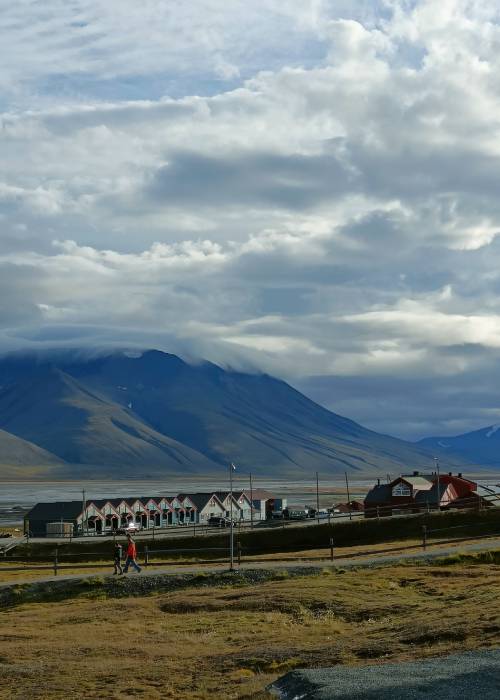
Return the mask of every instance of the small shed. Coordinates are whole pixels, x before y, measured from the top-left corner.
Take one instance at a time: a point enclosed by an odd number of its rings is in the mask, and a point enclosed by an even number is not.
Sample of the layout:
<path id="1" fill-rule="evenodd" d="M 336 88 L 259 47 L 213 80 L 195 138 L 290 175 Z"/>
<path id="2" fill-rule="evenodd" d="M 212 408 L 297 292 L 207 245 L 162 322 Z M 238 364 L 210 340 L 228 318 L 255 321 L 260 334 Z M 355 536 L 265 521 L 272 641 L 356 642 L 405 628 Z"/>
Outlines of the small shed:
<path id="1" fill-rule="evenodd" d="M 46 528 L 46 535 L 48 539 L 52 537 L 57 538 L 71 538 L 74 533 L 74 526 L 71 522 L 57 521 L 47 523 Z"/>
<path id="2" fill-rule="evenodd" d="M 24 533 L 34 537 L 44 537 L 48 535 L 47 524 L 60 523 L 69 524 L 73 529 L 73 535 L 77 532 L 78 523 L 81 523 L 83 507 L 82 501 L 69 501 L 65 502 L 44 502 L 36 504 L 26 515 L 24 521 Z"/>

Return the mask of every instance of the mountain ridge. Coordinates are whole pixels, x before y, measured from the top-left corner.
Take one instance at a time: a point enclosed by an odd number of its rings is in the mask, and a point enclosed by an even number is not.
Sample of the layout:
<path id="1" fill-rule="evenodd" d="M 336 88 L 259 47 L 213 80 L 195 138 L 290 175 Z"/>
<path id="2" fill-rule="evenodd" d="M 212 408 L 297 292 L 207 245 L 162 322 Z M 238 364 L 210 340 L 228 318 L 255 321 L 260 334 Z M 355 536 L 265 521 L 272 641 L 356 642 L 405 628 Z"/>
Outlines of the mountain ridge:
<path id="1" fill-rule="evenodd" d="M 65 464 L 65 471 L 74 477 L 83 474 L 137 476 L 178 473 L 197 474 L 220 472 L 232 460 L 244 469 L 269 476 L 308 475 L 316 472 L 338 474 L 347 471 L 361 473 L 399 472 L 414 468 L 431 468 L 433 455 L 423 447 L 372 431 L 315 403 L 285 382 L 266 374 L 251 374 L 225 369 L 208 362 L 191 365 L 176 356 L 153 349 L 132 356 L 118 351 L 85 359 L 71 352 L 35 357 L 10 355 L 0 359 L 0 430 L 32 445 L 54 457 L 54 464 Z M 451 460 L 460 469 L 460 459 Z"/>
<path id="2" fill-rule="evenodd" d="M 441 455 L 472 461 L 477 464 L 500 469 L 500 424 L 493 424 L 488 426 L 461 434 L 448 437 L 430 437 L 421 439 L 417 444 L 422 446 L 426 449 L 432 449 Z"/>

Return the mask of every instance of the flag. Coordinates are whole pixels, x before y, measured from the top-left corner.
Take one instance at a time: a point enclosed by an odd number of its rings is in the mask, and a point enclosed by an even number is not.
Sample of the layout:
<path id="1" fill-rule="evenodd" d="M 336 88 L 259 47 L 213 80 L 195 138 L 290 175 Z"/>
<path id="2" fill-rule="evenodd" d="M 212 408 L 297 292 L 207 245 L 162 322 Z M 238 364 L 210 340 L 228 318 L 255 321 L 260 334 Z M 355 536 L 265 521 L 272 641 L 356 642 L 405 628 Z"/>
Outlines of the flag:
<path id="1" fill-rule="evenodd" d="M 232 461 L 230 466 L 232 471 L 236 471 L 236 465 L 235 467 L 234 462 L 233 464 Z"/>

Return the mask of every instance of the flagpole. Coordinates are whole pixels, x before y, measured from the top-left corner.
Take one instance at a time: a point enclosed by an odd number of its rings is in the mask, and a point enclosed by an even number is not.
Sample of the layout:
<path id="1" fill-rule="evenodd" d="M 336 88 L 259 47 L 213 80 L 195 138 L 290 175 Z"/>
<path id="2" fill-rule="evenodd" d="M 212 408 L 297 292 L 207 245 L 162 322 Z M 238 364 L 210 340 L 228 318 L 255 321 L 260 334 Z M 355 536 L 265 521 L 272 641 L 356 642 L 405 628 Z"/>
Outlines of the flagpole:
<path id="1" fill-rule="evenodd" d="M 233 545 L 234 541 L 233 522 L 233 484 L 232 475 L 234 468 L 233 462 L 229 465 L 230 487 L 230 571 L 234 571 L 234 549 Z"/>
<path id="2" fill-rule="evenodd" d="M 253 489 L 252 474 L 250 473 L 250 490 L 251 510 L 251 529 L 253 529 Z"/>

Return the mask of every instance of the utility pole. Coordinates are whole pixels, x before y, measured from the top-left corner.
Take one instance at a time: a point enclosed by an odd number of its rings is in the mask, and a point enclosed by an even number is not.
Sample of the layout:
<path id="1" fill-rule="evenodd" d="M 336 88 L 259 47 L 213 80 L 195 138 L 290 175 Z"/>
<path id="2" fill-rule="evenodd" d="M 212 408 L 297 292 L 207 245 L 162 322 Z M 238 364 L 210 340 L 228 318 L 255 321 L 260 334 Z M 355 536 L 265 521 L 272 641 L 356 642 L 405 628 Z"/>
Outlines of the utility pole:
<path id="1" fill-rule="evenodd" d="M 345 476 L 347 492 L 348 503 L 349 515 L 349 519 L 352 520 L 351 505 L 350 499 L 349 484 L 348 479 L 347 472 L 345 472 Z"/>
<path id="2" fill-rule="evenodd" d="M 434 457 L 435 465 L 436 465 L 437 481 L 437 506 L 438 512 L 440 509 L 440 500 L 441 502 L 440 493 L 440 474 L 439 459 L 436 457 Z"/>
<path id="3" fill-rule="evenodd" d="M 250 486 L 250 490 L 251 510 L 251 529 L 253 529 L 253 488 L 252 475 L 250 472 L 249 476 Z"/>
<path id="4" fill-rule="evenodd" d="M 317 470 L 316 472 L 316 510 L 317 520 L 319 523 L 319 476 Z"/>
<path id="5" fill-rule="evenodd" d="M 230 490 L 230 571 L 234 571 L 234 540 L 233 517 L 233 472 L 236 468 L 232 462 L 229 466 Z"/>
<path id="6" fill-rule="evenodd" d="M 82 535 L 84 535 L 87 528 L 86 521 L 86 494 L 85 489 L 82 489 Z"/>

